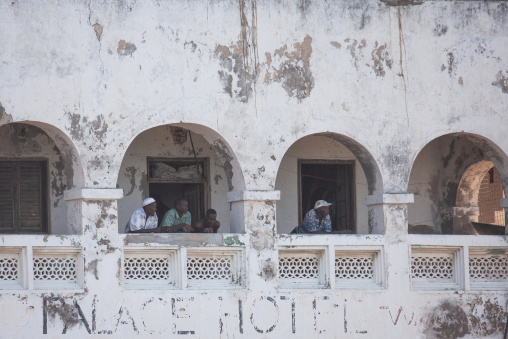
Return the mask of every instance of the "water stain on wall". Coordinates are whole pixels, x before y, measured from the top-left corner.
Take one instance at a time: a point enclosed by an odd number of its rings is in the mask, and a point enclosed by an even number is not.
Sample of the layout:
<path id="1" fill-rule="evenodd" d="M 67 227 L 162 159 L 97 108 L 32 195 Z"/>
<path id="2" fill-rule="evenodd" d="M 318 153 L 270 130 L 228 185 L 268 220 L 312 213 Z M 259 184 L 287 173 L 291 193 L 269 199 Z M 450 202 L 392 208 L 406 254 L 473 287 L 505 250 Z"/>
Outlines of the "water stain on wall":
<path id="1" fill-rule="evenodd" d="M 508 72 L 504 72 L 507 74 L 503 74 L 503 72 L 501 71 L 499 71 L 496 76 L 496 79 L 492 82 L 492 86 L 498 87 L 501 88 L 502 92 L 506 94 L 508 94 Z"/>
<path id="2" fill-rule="evenodd" d="M 470 333 L 468 325 L 468 317 L 464 310 L 453 300 L 449 301 L 443 301 L 443 302 L 433 309 L 429 316 L 426 332 L 431 338 L 433 334 L 437 338 L 454 339 L 462 337 Z"/>

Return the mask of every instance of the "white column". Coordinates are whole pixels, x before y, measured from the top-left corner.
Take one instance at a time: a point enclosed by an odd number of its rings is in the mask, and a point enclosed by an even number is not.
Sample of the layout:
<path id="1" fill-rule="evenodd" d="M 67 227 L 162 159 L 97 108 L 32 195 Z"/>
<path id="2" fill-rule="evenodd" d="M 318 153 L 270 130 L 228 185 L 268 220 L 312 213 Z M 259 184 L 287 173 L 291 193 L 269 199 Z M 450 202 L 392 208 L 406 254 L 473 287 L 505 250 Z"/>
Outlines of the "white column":
<path id="1" fill-rule="evenodd" d="M 248 283 L 247 287 L 251 290 L 266 292 L 271 292 L 275 291 L 277 287 L 278 251 L 277 244 L 275 240 L 276 234 L 276 206 L 275 202 L 280 199 L 280 191 L 233 191 L 228 193 L 227 200 L 232 204 L 231 209 L 231 228 L 232 232 L 246 233 L 248 242 L 246 245 L 246 257 L 249 274 Z"/>
<path id="2" fill-rule="evenodd" d="M 401 292 L 410 290 L 410 276 L 411 272 L 410 263 L 410 244 L 408 241 L 408 209 L 407 204 L 414 202 L 414 194 L 381 194 L 375 195 L 367 196 L 366 203 L 369 207 L 369 220 L 371 216 L 375 223 L 371 233 L 385 234 L 386 240 L 385 252 L 386 254 L 386 268 L 387 286 L 388 290 Z"/>

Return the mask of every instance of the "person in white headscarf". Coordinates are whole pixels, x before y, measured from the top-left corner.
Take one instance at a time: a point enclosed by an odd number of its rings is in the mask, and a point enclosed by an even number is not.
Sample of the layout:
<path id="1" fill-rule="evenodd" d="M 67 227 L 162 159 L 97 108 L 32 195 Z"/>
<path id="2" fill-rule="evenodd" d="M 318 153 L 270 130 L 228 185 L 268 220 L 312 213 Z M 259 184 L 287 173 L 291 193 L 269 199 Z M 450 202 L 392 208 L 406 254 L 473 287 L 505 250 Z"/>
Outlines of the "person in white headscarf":
<path id="1" fill-rule="evenodd" d="M 157 205 L 156 200 L 150 197 L 144 200 L 141 207 L 135 210 L 125 228 L 125 233 L 160 233 L 161 229 L 158 226 L 157 228 L 158 220 L 156 212 L 157 210 Z"/>

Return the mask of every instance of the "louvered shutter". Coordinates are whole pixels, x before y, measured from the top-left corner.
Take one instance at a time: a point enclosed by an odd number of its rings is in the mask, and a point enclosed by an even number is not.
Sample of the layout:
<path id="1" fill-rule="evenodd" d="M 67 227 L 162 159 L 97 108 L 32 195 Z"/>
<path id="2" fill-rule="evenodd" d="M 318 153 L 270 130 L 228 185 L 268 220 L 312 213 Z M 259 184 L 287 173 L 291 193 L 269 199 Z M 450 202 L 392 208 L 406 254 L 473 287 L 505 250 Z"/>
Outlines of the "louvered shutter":
<path id="1" fill-rule="evenodd" d="M 15 196 L 15 192 L 14 188 L 15 184 L 15 162 L 0 162 L 0 232 L 12 232 L 14 229 Z"/>
<path id="2" fill-rule="evenodd" d="M 21 232 L 40 232 L 45 229 L 45 188 L 45 175 L 44 171 L 45 167 L 43 162 L 18 162 L 19 202 L 19 228 Z"/>
<path id="3" fill-rule="evenodd" d="M 47 217 L 47 172 L 46 168 L 47 164 L 45 161 L 0 161 L 0 233 L 36 233 L 47 232 L 48 228 Z"/>

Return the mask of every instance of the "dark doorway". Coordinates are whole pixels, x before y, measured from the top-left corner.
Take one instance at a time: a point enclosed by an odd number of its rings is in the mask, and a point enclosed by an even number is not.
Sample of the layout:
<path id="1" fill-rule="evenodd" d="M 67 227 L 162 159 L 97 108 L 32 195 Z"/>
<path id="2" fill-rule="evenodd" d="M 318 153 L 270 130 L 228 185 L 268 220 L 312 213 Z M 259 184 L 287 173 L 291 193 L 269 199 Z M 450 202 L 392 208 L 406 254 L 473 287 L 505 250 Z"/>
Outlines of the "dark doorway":
<path id="1" fill-rule="evenodd" d="M 158 204 L 157 216 L 160 224 L 165 213 L 170 209 L 174 208 L 174 202 L 178 199 L 182 198 L 188 201 L 189 211 L 191 214 L 192 226 L 194 226 L 195 222 L 204 216 L 205 209 L 204 202 L 204 184 L 198 184 L 188 183 L 183 184 L 173 183 L 149 183 L 149 195 L 155 198 Z"/>
<path id="2" fill-rule="evenodd" d="M 351 231 L 356 233 L 355 216 L 354 171 L 354 162 L 349 162 L 311 161 L 305 161 L 301 160 L 299 165 L 300 169 L 300 221 L 300 225 L 304 217 L 307 212 L 314 207 L 314 203 L 318 200 L 325 200 L 332 203 L 330 207 L 330 215 L 333 230 L 340 231 Z"/>
<path id="3" fill-rule="evenodd" d="M 164 214 L 170 209 L 175 208 L 175 201 L 182 198 L 187 200 L 192 222 L 192 226 L 200 219 L 204 217 L 204 213 L 208 207 L 208 162 L 208 158 L 186 159 L 178 159 L 148 158 L 148 170 L 149 196 L 153 197 L 157 202 L 157 214 L 159 221 L 159 226 L 162 221 Z"/>

